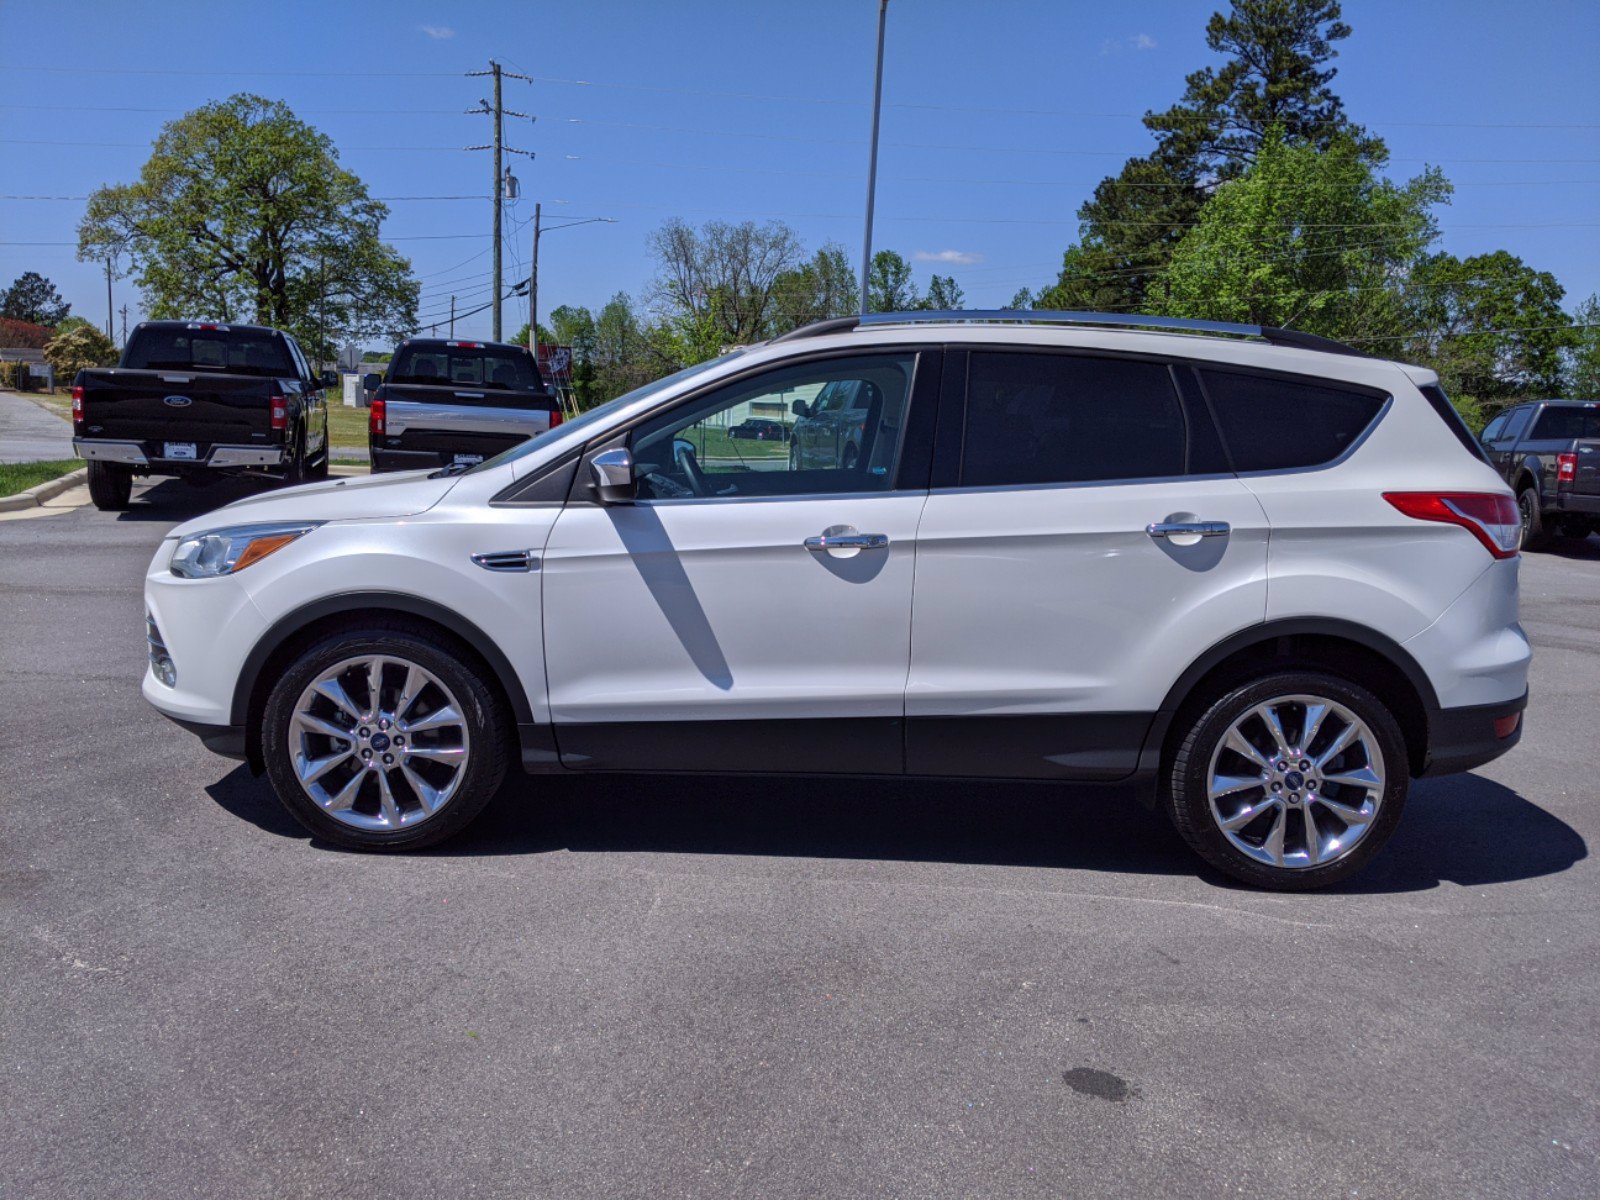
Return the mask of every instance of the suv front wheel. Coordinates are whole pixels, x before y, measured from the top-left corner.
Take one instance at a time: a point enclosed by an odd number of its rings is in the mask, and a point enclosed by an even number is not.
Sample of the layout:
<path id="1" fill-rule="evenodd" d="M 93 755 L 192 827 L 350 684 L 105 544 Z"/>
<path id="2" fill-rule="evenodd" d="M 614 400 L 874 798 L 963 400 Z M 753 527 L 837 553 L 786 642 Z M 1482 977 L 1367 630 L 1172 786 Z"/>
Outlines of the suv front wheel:
<path id="1" fill-rule="evenodd" d="M 1400 730 L 1390 711 L 1367 690 L 1328 673 L 1285 672 L 1229 689 L 1208 703 L 1192 720 L 1165 773 L 1163 790 L 1168 812 L 1181 835 L 1207 862 L 1240 881 L 1277 890 L 1307 890 L 1338 882 L 1358 872 L 1379 852 L 1400 819 L 1409 786 L 1408 758 Z"/>
<path id="2" fill-rule="evenodd" d="M 272 689 L 265 708 L 262 745 L 268 775 L 285 807 L 314 835 L 349 848 L 387 850 L 414 849 L 441 841 L 460 831 L 476 817 L 503 781 L 510 733 L 497 696 L 461 654 L 425 628 L 342 631 L 313 644 L 288 666 Z"/>

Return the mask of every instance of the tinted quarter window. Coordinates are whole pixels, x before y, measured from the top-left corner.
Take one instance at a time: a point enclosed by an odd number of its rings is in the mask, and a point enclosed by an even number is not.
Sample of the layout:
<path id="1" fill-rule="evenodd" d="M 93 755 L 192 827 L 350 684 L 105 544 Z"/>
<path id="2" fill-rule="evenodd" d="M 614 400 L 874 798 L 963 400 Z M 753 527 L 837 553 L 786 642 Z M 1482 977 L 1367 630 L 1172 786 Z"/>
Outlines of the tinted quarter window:
<path id="1" fill-rule="evenodd" d="M 1600 409 L 1585 407 L 1550 406 L 1543 410 L 1534 425 L 1529 440 L 1563 440 L 1600 438 Z"/>
<path id="2" fill-rule="evenodd" d="M 271 332 L 222 328 L 196 329 L 157 326 L 138 329 L 130 339 L 123 365 L 129 368 L 198 370 L 275 377 L 290 377 L 298 374 L 283 340 Z"/>
<path id="3" fill-rule="evenodd" d="M 1369 427 L 1384 403 L 1384 396 L 1284 377 L 1204 369 L 1200 374 L 1237 472 L 1292 469 L 1323 465 L 1341 456 Z"/>
<path id="4" fill-rule="evenodd" d="M 1050 353 L 973 353 L 969 359 L 968 392 L 961 482 L 963 486 L 1068 483 L 1175 476 L 1185 473 L 1186 432 L 1182 410 L 1165 364 Z"/>

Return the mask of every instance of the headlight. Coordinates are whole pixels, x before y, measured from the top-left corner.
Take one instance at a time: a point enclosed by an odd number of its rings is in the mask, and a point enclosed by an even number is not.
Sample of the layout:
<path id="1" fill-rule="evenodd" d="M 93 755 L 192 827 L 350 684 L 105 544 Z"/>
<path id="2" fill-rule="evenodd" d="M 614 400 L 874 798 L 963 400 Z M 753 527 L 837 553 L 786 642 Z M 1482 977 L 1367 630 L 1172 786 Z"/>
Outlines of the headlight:
<path id="1" fill-rule="evenodd" d="M 321 522 L 261 524 L 232 527 L 189 536 L 180 541 L 169 566 L 173 574 L 186 578 L 208 578 L 235 573 L 275 552 L 318 526 Z"/>

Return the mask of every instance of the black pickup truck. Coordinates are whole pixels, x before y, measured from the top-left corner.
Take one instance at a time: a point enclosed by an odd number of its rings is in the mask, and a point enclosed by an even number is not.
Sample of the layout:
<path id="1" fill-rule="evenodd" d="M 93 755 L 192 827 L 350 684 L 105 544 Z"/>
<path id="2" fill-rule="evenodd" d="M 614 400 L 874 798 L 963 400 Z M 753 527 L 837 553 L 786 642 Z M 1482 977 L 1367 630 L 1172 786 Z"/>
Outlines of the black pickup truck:
<path id="1" fill-rule="evenodd" d="M 385 375 L 367 374 L 363 386 L 373 395 L 369 415 L 369 442 L 372 472 L 444 467 L 481 462 L 562 422 L 560 402 L 547 391 L 533 356 L 525 346 L 501 343 L 435 339 L 410 339 L 398 345 Z"/>
<path id="2" fill-rule="evenodd" d="M 288 333 L 264 327 L 199 322 L 150 321 L 135 327 L 117 367 L 80 370 L 71 391 L 75 450 L 88 461 L 89 492 L 98 509 L 115 510 L 127 507 L 134 475 L 177 476 L 199 485 L 223 474 L 246 473 L 269 476 L 293 484 L 328 475 L 329 449 L 324 389 L 336 384 L 331 372 L 315 376 L 295 340 Z"/>
<path id="3" fill-rule="evenodd" d="M 1517 493 L 1525 548 L 1537 548 L 1552 535 L 1581 539 L 1600 529 L 1600 401 L 1543 400 L 1519 404 L 1494 417 L 1482 432 L 1481 441 L 1490 461 Z"/>

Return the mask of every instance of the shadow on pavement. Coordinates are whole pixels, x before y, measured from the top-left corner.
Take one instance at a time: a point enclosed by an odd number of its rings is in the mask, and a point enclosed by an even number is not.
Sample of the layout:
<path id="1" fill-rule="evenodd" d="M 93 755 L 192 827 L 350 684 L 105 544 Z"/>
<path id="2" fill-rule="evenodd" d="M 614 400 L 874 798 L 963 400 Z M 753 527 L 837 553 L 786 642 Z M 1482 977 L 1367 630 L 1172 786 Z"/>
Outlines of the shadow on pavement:
<path id="1" fill-rule="evenodd" d="M 136 493 L 130 507 L 116 516 L 118 522 L 139 522 L 143 521 L 177 523 L 208 512 L 230 503 L 278 487 L 275 482 L 235 477 L 219 479 L 205 486 L 196 486 L 176 478 L 165 478 Z"/>
<path id="2" fill-rule="evenodd" d="M 1192 874 L 1228 886 L 1187 849 L 1163 817 L 1147 810 L 1125 789 L 985 782 L 628 775 L 527 777 L 511 777 L 487 810 L 465 833 L 432 852 L 447 856 L 501 856 L 555 851 L 680 853 L 882 860 L 1082 869 L 1148 874 Z M 1586 843 L 1572 827 L 1500 784 L 1473 774 L 1417 784 L 1393 841 L 1366 871 L 1339 891 L 1382 893 L 1429 889 L 1447 881 L 1467 887 L 1558 874 L 1587 856 Z M 240 767 L 206 790 L 221 807 L 271 833 L 289 837 L 307 836 L 276 800 L 269 785 Z"/>
<path id="3" fill-rule="evenodd" d="M 1592 535 L 1583 539 L 1567 538 L 1554 538 L 1538 550 L 1523 552 L 1527 554 L 1543 555 L 1574 561 L 1600 561 L 1600 539 Z"/>

